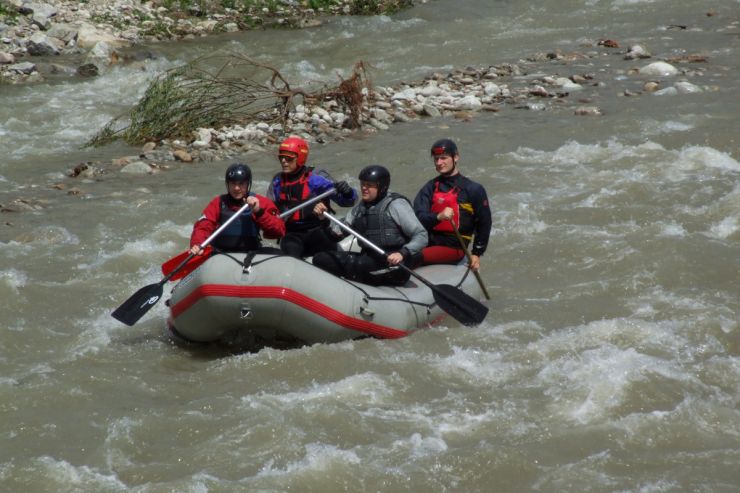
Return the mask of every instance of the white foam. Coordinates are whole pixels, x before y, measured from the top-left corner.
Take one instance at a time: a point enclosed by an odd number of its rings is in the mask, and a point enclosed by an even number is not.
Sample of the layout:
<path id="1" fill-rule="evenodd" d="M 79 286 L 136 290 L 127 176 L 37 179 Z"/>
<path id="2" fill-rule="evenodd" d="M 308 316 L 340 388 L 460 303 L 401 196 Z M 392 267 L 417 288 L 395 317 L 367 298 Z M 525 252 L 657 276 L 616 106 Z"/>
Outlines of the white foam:
<path id="1" fill-rule="evenodd" d="M 38 480 L 43 483 L 45 488 L 54 491 L 117 491 L 124 492 L 129 491 L 128 486 L 117 478 L 115 474 L 106 474 L 88 466 L 75 466 L 66 461 L 47 456 L 43 456 L 33 460 L 33 467 L 39 468 Z"/>
<path id="2" fill-rule="evenodd" d="M 365 405 L 379 405 L 389 400 L 392 395 L 392 391 L 383 379 L 377 375 L 369 373 L 350 375 L 340 381 L 323 384 L 315 384 L 299 391 L 280 394 L 261 394 L 257 396 L 246 396 L 242 398 L 242 402 L 253 407 L 259 407 L 266 404 L 284 409 L 291 406 L 302 406 L 324 402 L 333 402 L 338 400 L 347 404 L 358 403 Z"/>
<path id="3" fill-rule="evenodd" d="M 740 223 L 737 217 L 726 217 L 720 221 L 712 224 L 707 234 L 708 236 L 719 239 L 726 239 L 733 235 L 740 230 Z"/>
<path id="4" fill-rule="evenodd" d="M 19 288 L 24 287 L 28 281 L 28 277 L 25 272 L 14 269 L 10 269 L 5 271 L 0 271 L 0 280 L 3 284 L 7 286 L 13 291 L 17 293 Z"/>
<path id="5" fill-rule="evenodd" d="M 310 443 L 305 445 L 305 455 L 301 460 L 288 463 L 284 468 L 280 469 L 274 467 L 274 461 L 271 460 L 265 463 L 257 475 L 257 477 L 272 477 L 311 471 L 327 471 L 335 467 L 343 467 L 347 465 L 357 465 L 361 463 L 361 459 L 354 451 L 342 450 L 335 446 L 317 443 Z"/>

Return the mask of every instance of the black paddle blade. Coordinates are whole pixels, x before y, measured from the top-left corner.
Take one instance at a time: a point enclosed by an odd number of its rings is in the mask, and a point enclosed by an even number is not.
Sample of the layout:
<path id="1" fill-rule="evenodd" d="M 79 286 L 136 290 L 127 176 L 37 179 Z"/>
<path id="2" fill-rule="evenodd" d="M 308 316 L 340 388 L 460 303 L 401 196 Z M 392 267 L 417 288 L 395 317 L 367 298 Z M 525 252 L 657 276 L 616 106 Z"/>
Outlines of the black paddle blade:
<path id="1" fill-rule="evenodd" d="M 436 284 L 432 288 L 434 299 L 441 309 L 464 325 L 469 326 L 479 325 L 485 318 L 489 310 L 486 306 L 461 290 L 451 285 L 445 284 Z"/>
<path id="2" fill-rule="evenodd" d="M 158 302 L 162 295 L 163 291 L 162 283 L 159 283 L 146 286 L 140 289 L 114 311 L 110 314 L 116 319 L 127 325 L 132 326 L 147 312 Z"/>

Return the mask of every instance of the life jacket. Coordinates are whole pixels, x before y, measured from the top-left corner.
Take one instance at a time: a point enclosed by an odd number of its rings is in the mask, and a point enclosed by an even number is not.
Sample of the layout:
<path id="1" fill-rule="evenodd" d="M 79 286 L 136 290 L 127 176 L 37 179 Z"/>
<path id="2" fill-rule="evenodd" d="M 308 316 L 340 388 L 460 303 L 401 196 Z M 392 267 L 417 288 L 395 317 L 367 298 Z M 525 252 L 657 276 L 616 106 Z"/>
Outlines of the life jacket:
<path id="1" fill-rule="evenodd" d="M 453 211 L 453 216 L 452 220 L 459 229 L 460 219 L 460 212 L 458 202 L 458 196 L 461 190 L 456 186 L 445 192 L 440 191 L 440 181 L 435 181 L 434 191 L 432 197 L 432 201 L 430 211 L 436 214 L 442 212 L 445 208 L 450 207 Z M 450 221 L 446 220 L 440 222 L 433 227 L 434 232 L 453 233 L 454 229 Z"/>
<path id="2" fill-rule="evenodd" d="M 373 205 L 367 205 L 363 203 L 359 205 L 359 214 L 353 219 L 353 226 L 364 236 L 371 242 L 385 250 L 398 250 L 410 240 L 404 234 L 398 225 L 393 219 L 388 211 L 389 206 L 393 200 L 402 199 L 408 202 L 407 198 L 399 194 L 391 192 L 385 197 Z M 371 250 L 363 246 L 363 252 Z"/>
<path id="3" fill-rule="evenodd" d="M 225 251 L 236 252 L 247 252 L 259 248 L 261 244 L 261 239 L 259 235 L 259 228 L 252 217 L 251 211 L 245 211 L 215 238 L 212 243 L 214 247 Z M 220 196 L 220 208 L 218 224 L 223 224 L 234 215 L 237 211 L 232 210 L 228 205 L 231 200 L 229 195 L 225 194 Z M 248 195 L 252 196 L 255 194 L 251 193 Z"/>
<path id="4" fill-rule="evenodd" d="M 303 203 L 313 195 L 309 185 L 309 179 L 314 168 L 304 166 L 295 172 L 290 174 L 280 173 L 276 178 L 279 182 L 280 190 L 276 202 L 278 208 L 282 213 Z M 285 218 L 286 227 L 292 230 L 299 229 L 310 229 L 319 225 L 321 221 L 312 213 L 313 207 L 305 207 L 292 214 L 289 218 Z"/>
<path id="5" fill-rule="evenodd" d="M 459 203 L 459 195 L 462 189 L 455 184 L 450 190 L 443 192 L 440 189 L 441 181 L 437 180 L 434 183 L 434 189 L 430 211 L 436 214 L 440 213 L 447 207 L 453 208 L 453 216 L 452 220 L 457 227 L 466 244 L 472 239 L 472 233 L 474 229 L 474 213 L 472 203 Z M 435 237 L 439 235 L 454 237 L 454 229 L 450 221 L 446 220 L 440 222 L 432 228 L 432 233 Z"/>

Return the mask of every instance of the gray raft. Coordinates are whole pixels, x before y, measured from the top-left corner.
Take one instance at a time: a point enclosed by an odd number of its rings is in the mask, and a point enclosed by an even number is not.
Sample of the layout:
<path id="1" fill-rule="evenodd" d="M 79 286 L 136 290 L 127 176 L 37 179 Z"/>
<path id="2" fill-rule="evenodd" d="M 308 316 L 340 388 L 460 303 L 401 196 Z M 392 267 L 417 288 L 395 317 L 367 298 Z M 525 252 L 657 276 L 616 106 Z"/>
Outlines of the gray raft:
<path id="1" fill-rule="evenodd" d="M 431 289 L 413 278 L 403 287 L 371 286 L 339 278 L 314 266 L 310 262 L 278 254 L 260 253 L 255 255 L 235 254 L 219 254 L 210 258 L 176 285 L 168 302 L 170 313 L 168 324 L 174 334 L 189 341 L 200 342 L 217 341 L 236 332 L 268 341 L 282 341 L 291 340 L 306 343 L 335 342 L 369 336 L 380 338 L 396 338 L 408 335 L 419 329 L 443 323 L 458 324 L 437 306 Z M 464 265 L 432 265 L 419 268 L 415 271 L 432 283 L 459 286 L 464 292 L 478 300 L 482 298 L 482 291 L 475 278 Z"/>

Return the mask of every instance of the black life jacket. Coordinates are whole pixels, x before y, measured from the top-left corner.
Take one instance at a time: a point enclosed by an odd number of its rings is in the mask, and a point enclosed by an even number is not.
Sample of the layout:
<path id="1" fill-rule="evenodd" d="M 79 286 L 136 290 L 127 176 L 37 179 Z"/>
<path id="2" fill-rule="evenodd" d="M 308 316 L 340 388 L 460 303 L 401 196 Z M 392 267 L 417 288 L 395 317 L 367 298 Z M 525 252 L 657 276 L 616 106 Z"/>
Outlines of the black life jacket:
<path id="1" fill-rule="evenodd" d="M 364 203 L 359 204 L 359 214 L 353 219 L 353 226 L 364 236 L 370 241 L 384 250 L 389 251 L 398 250 L 410 240 L 403 232 L 398 225 L 392 218 L 388 210 L 391 202 L 397 199 L 402 199 L 408 202 L 407 198 L 399 194 L 392 192 L 385 197 L 371 206 Z M 363 252 L 370 251 L 369 248 L 363 247 Z"/>
<path id="2" fill-rule="evenodd" d="M 259 248 L 261 244 L 261 239 L 259 233 L 259 228 L 252 216 L 251 211 L 245 211 L 213 240 L 212 245 L 221 250 L 233 252 L 247 252 Z M 231 209 L 228 204 L 234 202 L 228 194 L 225 194 L 220 196 L 220 210 L 218 222 L 219 225 L 223 224 L 237 212 Z M 255 196 L 251 192 L 249 196 Z"/>

